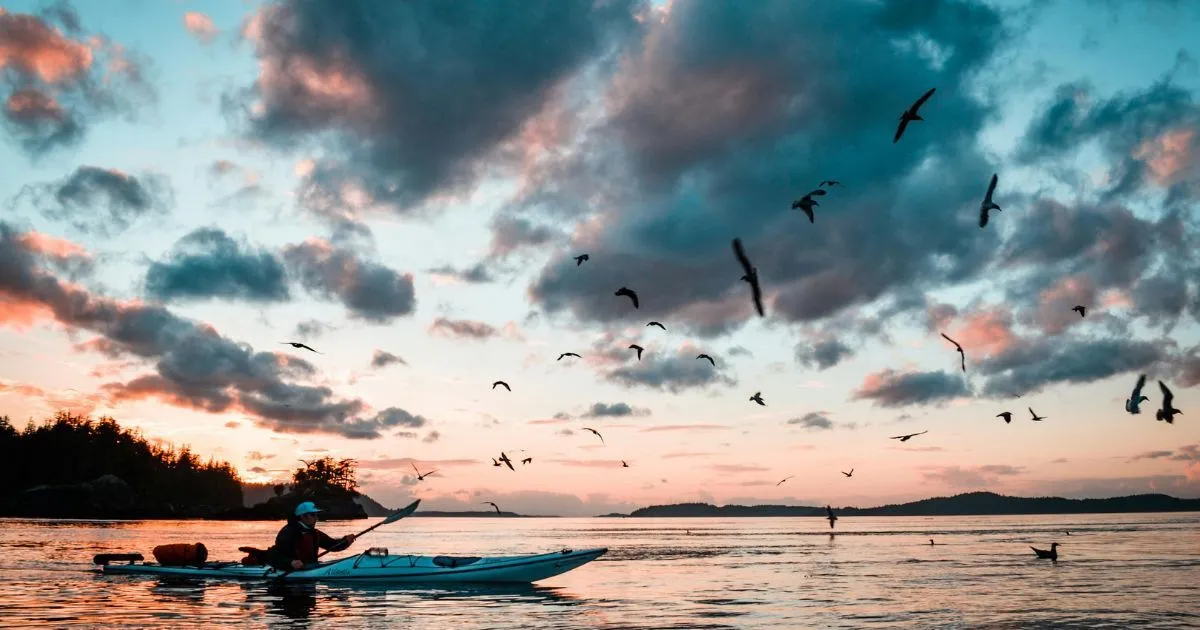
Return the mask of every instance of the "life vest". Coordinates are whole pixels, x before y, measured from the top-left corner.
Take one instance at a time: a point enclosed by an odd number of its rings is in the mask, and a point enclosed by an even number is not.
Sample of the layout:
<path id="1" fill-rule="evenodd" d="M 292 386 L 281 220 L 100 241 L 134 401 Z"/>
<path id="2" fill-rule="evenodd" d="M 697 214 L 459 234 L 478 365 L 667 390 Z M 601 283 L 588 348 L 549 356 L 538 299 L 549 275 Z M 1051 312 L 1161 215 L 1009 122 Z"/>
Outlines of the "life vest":
<path id="1" fill-rule="evenodd" d="M 316 562 L 319 551 L 317 541 L 316 531 L 313 529 L 306 529 L 302 527 L 300 533 L 297 539 L 296 550 L 296 558 L 300 560 L 305 564 L 311 564 Z"/>

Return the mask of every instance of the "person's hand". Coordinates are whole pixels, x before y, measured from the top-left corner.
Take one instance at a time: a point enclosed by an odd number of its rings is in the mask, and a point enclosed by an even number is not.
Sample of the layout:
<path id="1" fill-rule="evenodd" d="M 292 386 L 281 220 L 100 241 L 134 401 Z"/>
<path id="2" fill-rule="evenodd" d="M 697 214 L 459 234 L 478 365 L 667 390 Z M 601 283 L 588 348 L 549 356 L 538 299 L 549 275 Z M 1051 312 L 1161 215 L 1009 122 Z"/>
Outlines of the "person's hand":
<path id="1" fill-rule="evenodd" d="M 346 544 L 350 544 L 354 542 L 356 540 L 356 536 L 353 534 L 348 534 L 343 537 L 343 539 Z"/>
<path id="2" fill-rule="evenodd" d="M 292 569 L 301 569 L 304 565 L 302 561 L 298 560 L 293 560 L 292 562 L 291 560 L 291 565 Z"/>

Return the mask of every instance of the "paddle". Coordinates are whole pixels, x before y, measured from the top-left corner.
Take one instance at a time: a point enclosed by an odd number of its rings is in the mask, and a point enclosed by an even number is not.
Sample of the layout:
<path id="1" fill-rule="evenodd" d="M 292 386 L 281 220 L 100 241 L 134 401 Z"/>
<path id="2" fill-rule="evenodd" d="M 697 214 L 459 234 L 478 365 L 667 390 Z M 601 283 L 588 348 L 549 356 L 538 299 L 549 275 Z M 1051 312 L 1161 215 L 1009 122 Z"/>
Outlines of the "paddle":
<path id="1" fill-rule="evenodd" d="M 362 531 L 355 535 L 356 540 L 366 534 L 381 526 L 395 522 L 414 513 L 420 502 L 420 498 L 407 506 L 399 509 L 395 511 L 380 522 Z M 297 569 L 290 569 L 280 574 L 272 579 L 279 579 L 285 577 Z M 322 550 L 317 557 L 318 559 L 332 550 Z"/>

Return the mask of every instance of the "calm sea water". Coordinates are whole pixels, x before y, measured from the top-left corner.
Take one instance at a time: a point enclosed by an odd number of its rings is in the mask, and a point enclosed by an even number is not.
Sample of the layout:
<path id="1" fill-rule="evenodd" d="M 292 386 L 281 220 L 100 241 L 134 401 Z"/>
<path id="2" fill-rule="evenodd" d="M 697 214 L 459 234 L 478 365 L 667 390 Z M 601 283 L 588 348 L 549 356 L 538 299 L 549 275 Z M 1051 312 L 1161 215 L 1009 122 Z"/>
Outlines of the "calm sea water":
<path id="1" fill-rule="evenodd" d="M 528 587 L 288 586 L 99 575 L 89 563 L 94 553 L 138 551 L 149 557 L 152 546 L 172 542 L 204 542 L 215 560 L 240 559 L 239 545 L 269 546 L 280 523 L 168 521 L 98 522 L 0 519 L 0 627 L 43 625 L 58 627 L 289 627 L 454 629 L 599 628 L 1174 628 L 1200 627 L 1200 513 L 1018 517 L 842 518 L 832 538 L 824 520 L 813 518 L 673 519 L 524 519 L 412 518 L 377 529 L 355 547 L 385 546 L 394 553 L 509 554 L 608 546 L 607 556 L 574 571 Z M 1061 542 L 1059 563 L 1036 560 L 1028 546 L 1044 547 Z M 334 536 L 364 529 L 375 520 L 323 524 Z"/>

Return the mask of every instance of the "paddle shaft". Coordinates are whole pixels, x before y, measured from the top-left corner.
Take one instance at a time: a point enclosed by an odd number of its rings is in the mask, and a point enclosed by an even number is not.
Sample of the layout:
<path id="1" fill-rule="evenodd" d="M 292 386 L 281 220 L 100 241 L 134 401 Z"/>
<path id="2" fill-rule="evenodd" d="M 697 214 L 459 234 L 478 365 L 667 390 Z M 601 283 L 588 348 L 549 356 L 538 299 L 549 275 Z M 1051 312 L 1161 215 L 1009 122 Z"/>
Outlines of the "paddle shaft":
<path id="1" fill-rule="evenodd" d="M 391 521 L 385 519 L 362 531 L 355 535 L 356 540 L 366 534 L 372 531 L 378 527 Z M 321 551 L 317 556 L 318 559 L 323 556 L 331 552 L 333 550 L 327 549 Z"/>

